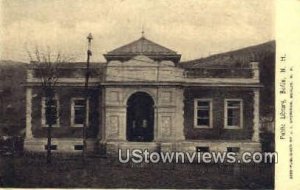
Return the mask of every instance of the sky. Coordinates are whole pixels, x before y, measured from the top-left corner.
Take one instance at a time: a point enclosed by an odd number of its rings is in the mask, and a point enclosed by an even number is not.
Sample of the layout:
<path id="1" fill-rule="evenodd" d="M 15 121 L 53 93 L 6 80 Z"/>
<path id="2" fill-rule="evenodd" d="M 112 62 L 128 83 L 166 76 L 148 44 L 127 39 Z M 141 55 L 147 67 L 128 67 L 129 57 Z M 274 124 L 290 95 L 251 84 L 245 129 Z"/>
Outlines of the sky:
<path id="1" fill-rule="evenodd" d="M 190 60 L 266 42 L 275 39 L 274 24 L 274 1 L 269 0 L 159 0 L 43 0 L 0 0 L 1 4 L 0 15 L 0 60 L 11 60 L 29 62 L 27 50 L 32 51 L 37 47 L 42 51 L 48 46 L 53 54 L 60 52 L 76 61 L 86 61 L 87 37 L 90 32 L 93 36 L 92 47 L 93 55 L 91 60 L 96 63 L 105 61 L 103 55 L 109 51 L 140 38 L 143 28 L 146 38 L 182 54 L 182 61 Z"/>

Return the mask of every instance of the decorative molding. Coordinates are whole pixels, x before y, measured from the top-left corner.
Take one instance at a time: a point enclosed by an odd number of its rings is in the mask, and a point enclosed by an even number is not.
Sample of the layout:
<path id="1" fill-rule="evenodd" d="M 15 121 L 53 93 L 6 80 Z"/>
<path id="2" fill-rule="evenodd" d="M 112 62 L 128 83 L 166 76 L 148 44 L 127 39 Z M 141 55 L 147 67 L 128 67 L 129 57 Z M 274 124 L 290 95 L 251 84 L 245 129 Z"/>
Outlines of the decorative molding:
<path id="1" fill-rule="evenodd" d="M 161 126 L 162 136 L 165 137 L 163 136 L 169 137 L 171 134 L 172 121 L 172 117 L 170 116 L 161 116 Z"/>
<path id="2" fill-rule="evenodd" d="M 119 116 L 115 115 L 113 115 L 109 117 L 109 121 L 110 135 L 112 137 L 118 136 L 119 130 Z"/>
<path id="3" fill-rule="evenodd" d="M 250 67 L 251 65 L 253 75 L 252 78 L 258 80 L 259 80 L 259 76 L 260 78 L 259 73 L 259 62 L 250 62 Z"/>
<path id="4" fill-rule="evenodd" d="M 84 85 L 85 79 L 86 78 L 73 77 L 69 77 L 71 78 L 59 78 L 59 81 L 58 79 L 57 84 L 64 83 L 83 83 Z M 39 78 L 28 78 L 27 81 L 29 83 L 37 83 L 41 84 L 41 79 Z M 98 82 L 99 84 L 100 80 L 99 78 L 89 78 L 89 82 L 93 83 Z"/>
<path id="5" fill-rule="evenodd" d="M 127 105 L 128 99 L 134 94 L 138 92 L 143 92 L 147 94 L 151 97 L 154 102 L 154 106 L 158 105 L 157 104 L 157 94 L 155 93 L 157 89 L 151 88 L 134 88 L 136 89 L 129 88 L 131 89 L 127 88 L 129 89 L 128 91 L 124 90 L 125 94 L 123 101 L 123 104 L 126 105 Z"/>
<path id="6" fill-rule="evenodd" d="M 164 103 L 172 103 L 172 95 L 173 95 L 172 91 L 165 91 L 161 92 L 161 93 L 160 97 L 159 97 L 161 101 L 159 102 Z"/>
<path id="7" fill-rule="evenodd" d="M 120 100 L 120 92 L 118 91 L 110 91 L 108 95 L 108 101 L 113 102 L 119 102 Z"/>
<path id="8" fill-rule="evenodd" d="M 232 84 L 230 85 L 239 84 L 247 84 L 251 83 L 255 84 L 259 83 L 259 79 L 253 78 L 185 78 L 184 83 L 188 84 L 189 83 L 209 84 Z"/>

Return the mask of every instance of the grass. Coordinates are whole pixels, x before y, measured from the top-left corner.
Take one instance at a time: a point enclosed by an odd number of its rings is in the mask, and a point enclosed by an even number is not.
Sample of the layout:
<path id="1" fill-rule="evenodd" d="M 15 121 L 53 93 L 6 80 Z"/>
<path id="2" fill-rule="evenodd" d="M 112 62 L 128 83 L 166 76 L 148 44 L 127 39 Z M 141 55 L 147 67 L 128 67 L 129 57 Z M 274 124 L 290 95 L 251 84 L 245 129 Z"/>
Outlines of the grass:
<path id="1" fill-rule="evenodd" d="M 33 188 L 129 188 L 240 188 L 254 189 L 252 188 L 272 189 L 274 186 L 274 169 L 273 165 L 258 164 L 254 165 L 191 164 L 122 164 L 118 162 L 116 158 L 111 158 L 89 157 L 84 164 L 79 157 L 64 157 L 54 156 L 52 165 L 46 165 L 46 160 L 44 155 L 24 155 L 16 157 L 1 157 L 0 166 L 1 171 L 6 172 L 0 172 L 2 187 Z"/>

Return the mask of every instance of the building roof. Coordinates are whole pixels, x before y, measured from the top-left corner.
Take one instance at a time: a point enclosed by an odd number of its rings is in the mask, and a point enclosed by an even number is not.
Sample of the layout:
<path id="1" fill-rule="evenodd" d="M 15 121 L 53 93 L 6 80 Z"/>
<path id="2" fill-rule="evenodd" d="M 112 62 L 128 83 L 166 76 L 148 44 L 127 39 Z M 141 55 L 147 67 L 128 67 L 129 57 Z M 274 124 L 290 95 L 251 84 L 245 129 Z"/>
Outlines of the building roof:
<path id="1" fill-rule="evenodd" d="M 108 54 L 114 54 L 112 55 L 121 54 L 159 54 L 174 55 L 178 54 L 176 52 L 160 45 L 154 42 L 149 40 L 144 37 L 141 37 L 141 38 L 137 40 L 125 45 L 115 49 L 107 53 Z"/>
<path id="2" fill-rule="evenodd" d="M 275 53 L 275 41 L 269 41 L 269 42 L 247 47 L 232 51 L 221 53 L 198 59 L 188 61 L 180 62 L 179 65 L 180 66 L 186 69 L 208 68 L 213 67 L 213 68 L 218 67 L 222 67 L 220 68 L 227 67 L 231 68 L 234 67 L 247 67 L 249 63 L 253 61 L 262 62 L 265 57 L 269 56 L 273 56 Z"/>
<path id="3" fill-rule="evenodd" d="M 108 52 L 108 53 L 104 55 L 105 57 L 108 61 L 112 60 L 125 59 L 125 60 L 137 55 L 143 55 L 147 56 L 151 58 L 162 60 L 170 60 L 170 59 L 176 62 L 178 62 L 181 56 L 174 51 L 158 44 L 152 41 L 147 39 L 143 36 L 141 38 L 125 45 Z"/>
<path id="4" fill-rule="evenodd" d="M 85 62 L 68 62 L 64 63 L 60 63 L 56 66 L 58 66 L 58 68 L 71 69 L 85 69 L 87 67 L 87 63 Z M 94 68 L 101 68 L 105 66 L 105 62 L 90 62 L 89 65 L 91 69 Z M 34 61 L 31 61 L 30 63 L 26 65 L 29 68 L 34 68 L 36 66 Z M 40 64 L 42 67 L 44 63 L 40 63 Z M 54 65 L 55 67 L 55 63 L 53 63 Z"/>

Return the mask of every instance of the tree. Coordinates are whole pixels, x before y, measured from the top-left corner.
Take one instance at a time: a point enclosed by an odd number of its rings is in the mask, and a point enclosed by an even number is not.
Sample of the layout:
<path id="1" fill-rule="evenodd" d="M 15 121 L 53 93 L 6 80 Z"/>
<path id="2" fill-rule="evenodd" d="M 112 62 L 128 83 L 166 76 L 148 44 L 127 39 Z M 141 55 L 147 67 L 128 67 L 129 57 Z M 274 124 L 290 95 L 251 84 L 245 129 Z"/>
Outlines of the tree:
<path id="1" fill-rule="evenodd" d="M 59 72 L 59 68 L 61 64 L 70 62 L 71 59 L 64 56 L 59 52 L 57 53 L 51 53 L 50 48 L 43 52 L 37 46 L 32 54 L 28 49 L 27 51 L 33 70 L 33 74 L 35 77 L 40 79 L 41 85 L 45 99 L 45 107 L 46 125 L 48 125 L 47 132 L 47 163 L 51 165 L 51 155 L 52 143 L 51 145 L 52 137 L 52 128 L 54 124 L 56 124 L 57 120 L 59 116 L 56 103 L 55 97 L 56 85 L 60 77 Z"/>

